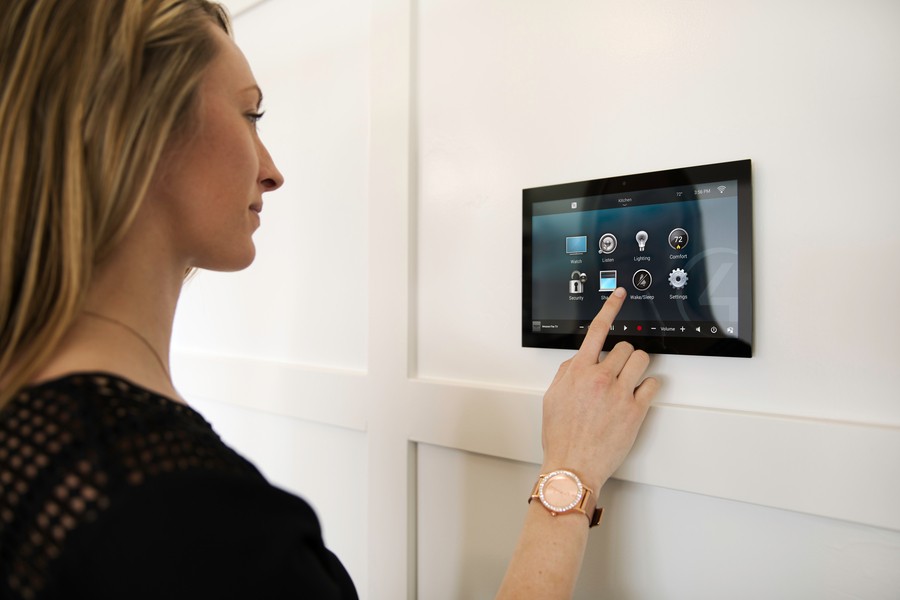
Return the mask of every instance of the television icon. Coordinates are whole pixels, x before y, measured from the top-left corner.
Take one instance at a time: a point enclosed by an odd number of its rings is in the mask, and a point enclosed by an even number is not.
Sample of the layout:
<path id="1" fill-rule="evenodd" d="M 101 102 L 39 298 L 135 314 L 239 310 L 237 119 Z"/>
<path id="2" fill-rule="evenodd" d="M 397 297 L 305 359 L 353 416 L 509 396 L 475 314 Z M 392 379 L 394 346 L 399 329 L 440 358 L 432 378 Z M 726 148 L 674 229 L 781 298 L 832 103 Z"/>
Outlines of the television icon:
<path id="1" fill-rule="evenodd" d="M 573 236 L 571 237 L 566 237 L 566 254 L 583 254 L 587 252 L 587 236 Z"/>

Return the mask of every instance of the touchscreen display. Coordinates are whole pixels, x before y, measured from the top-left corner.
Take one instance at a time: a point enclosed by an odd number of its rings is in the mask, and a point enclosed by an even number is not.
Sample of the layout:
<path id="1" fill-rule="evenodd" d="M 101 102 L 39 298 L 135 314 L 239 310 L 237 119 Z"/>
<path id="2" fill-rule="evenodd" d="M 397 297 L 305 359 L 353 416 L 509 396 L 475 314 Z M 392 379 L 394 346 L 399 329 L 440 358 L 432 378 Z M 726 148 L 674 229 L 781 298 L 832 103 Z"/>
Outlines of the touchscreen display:
<path id="1" fill-rule="evenodd" d="M 619 286 L 629 295 L 607 338 L 606 350 L 623 339 L 648 352 L 750 357 L 752 353 L 752 250 L 750 160 L 731 162 L 527 189 L 523 190 L 523 346 L 530 347 L 578 348 L 590 323 L 606 298 Z"/>

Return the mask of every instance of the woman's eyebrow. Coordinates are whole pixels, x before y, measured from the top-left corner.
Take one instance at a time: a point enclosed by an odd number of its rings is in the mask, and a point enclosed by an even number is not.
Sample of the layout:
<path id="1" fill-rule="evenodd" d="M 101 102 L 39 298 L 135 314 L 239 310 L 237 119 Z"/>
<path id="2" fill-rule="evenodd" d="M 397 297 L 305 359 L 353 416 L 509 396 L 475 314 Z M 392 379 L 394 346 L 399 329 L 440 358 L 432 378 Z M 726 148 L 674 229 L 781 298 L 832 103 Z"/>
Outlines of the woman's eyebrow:
<path id="1" fill-rule="evenodd" d="M 257 85 L 253 85 L 246 88 L 241 91 L 256 91 L 258 96 L 257 108 L 261 107 L 263 100 L 263 94 L 261 88 Z"/>

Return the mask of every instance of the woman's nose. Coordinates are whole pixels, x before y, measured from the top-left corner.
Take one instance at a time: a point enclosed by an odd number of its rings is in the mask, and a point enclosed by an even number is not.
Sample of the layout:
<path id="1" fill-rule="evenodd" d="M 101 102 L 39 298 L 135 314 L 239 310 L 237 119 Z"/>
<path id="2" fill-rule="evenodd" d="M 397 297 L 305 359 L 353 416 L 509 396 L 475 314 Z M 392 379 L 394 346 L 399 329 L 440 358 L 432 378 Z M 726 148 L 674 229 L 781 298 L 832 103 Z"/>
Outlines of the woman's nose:
<path id="1" fill-rule="evenodd" d="M 284 177 L 278 169 L 275 164 L 265 145 L 260 142 L 260 184 L 263 188 L 264 193 L 276 190 L 282 186 L 284 182 Z"/>

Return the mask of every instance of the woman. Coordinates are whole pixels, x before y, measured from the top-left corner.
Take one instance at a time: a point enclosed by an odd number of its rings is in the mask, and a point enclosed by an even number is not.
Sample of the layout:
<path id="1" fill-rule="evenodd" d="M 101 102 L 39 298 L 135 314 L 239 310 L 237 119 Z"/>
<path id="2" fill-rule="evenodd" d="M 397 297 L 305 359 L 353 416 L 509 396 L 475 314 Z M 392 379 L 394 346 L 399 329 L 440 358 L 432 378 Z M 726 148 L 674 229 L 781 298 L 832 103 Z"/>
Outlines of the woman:
<path id="1" fill-rule="evenodd" d="M 169 346 L 174 312 L 185 274 L 192 269 L 239 270 L 251 264 L 263 195 L 284 182 L 256 132 L 262 95 L 246 60 L 232 40 L 225 10 L 205 0 L 4 0 L 0 9 L 0 297 L 0 598 L 215 598 L 279 597 L 356 598 L 346 569 L 324 546 L 316 517 L 306 502 L 269 486 L 256 469 L 222 443 L 204 420 L 184 404 L 169 375 Z M 603 307 L 580 352 L 561 367 L 544 400 L 544 474 L 564 470 L 578 474 L 583 484 L 582 503 L 555 516 L 545 506 L 552 490 L 575 481 L 557 474 L 540 485 L 499 595 L 510 597 L 566 597 L 571 594 L 584 548 L 597 493 L 631 446 L 657 384 L 651 377 L 641 382 L 649 358 L 624 343 L 599 360 L 606 331 L 625 298 L 621 290 Z"/>

